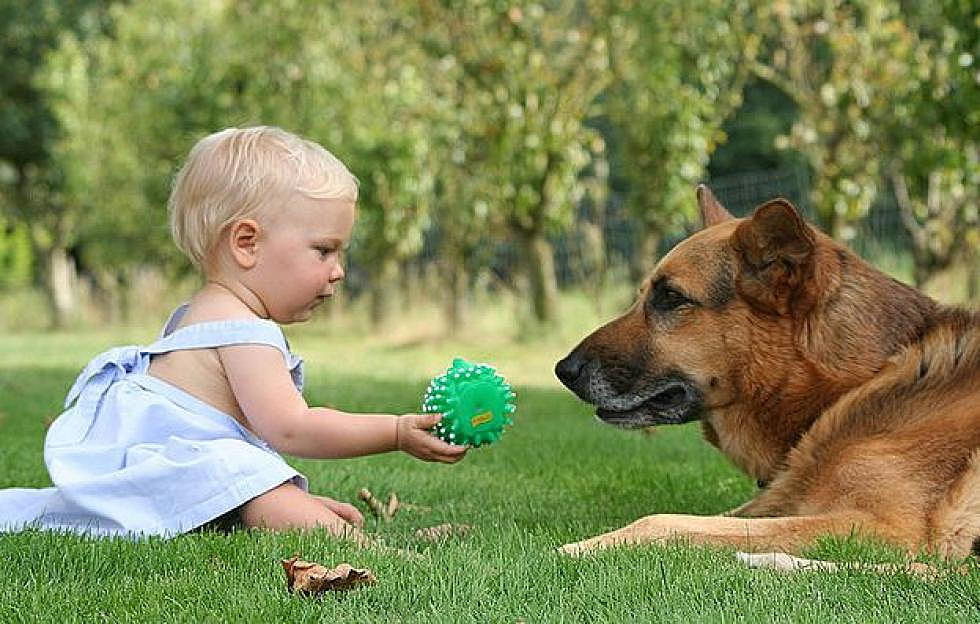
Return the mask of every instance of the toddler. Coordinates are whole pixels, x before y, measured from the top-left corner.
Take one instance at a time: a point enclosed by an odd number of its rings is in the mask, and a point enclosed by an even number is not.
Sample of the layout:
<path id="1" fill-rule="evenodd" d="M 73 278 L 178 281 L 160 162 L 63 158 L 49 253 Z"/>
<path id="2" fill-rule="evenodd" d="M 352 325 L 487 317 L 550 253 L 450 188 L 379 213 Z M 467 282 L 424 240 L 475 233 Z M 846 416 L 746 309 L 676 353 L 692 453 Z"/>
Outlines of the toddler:
<path id="1" fill-rule="evenodd" d="M 50 426 L 45 442 L 45 461 L 54 486 L 38 490 L 19 488 L 0 491 L 0 531 L 37 527 L 101 535 L 138 534 L 172 536 L 230 516 L 245 526 L 278 529 L 321 527 L 364 543 L 362 516 L 354 506 L 309 494 L 306 480 L 280 457 L 279 452 L 307 458 L 344 458 L 400 450 L 427 461 L 459 462 L 467 447 L 447 444 L 425 431 L 439 421 L 439 414 L 355 414 L 307 405 L 302 395 L 302 360 L 291 352 L 278 324 L 306 321 L 344 277 L 343 256 L 356 216 L 357 182 L 344 165 L 324 148 L 273 126 L 223 130 L 204 138 L 191 151 L 174 184 L 169 203 L 173 239 L 203 273 L 207 284 L 173 313 L 155 344 L 114 348 L 90 362 L 67 395 L 65 412 Z"/>

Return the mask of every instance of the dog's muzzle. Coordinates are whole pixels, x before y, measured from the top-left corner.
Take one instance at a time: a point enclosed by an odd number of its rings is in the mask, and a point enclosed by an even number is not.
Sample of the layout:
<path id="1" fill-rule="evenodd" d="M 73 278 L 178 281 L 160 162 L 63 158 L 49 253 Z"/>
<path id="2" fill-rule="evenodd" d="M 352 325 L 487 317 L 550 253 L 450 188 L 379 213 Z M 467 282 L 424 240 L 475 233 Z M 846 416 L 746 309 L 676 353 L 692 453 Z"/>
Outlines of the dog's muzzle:
<path id="1" fill-rule="evenodd" d="M 584 357 L 577 348 L 556 364 L 555 373 L 559 380 L 582 400 L 595 406 L 597 416 L 607 423 L 626 428 L 637 428 L 660 424 L 679 424 L 700 418 L 703 400 L 701 392 L 693 382 L 678 373 L 651 377 L 645 372 L 608 367 L 604 369 L 602 360 Z"/>

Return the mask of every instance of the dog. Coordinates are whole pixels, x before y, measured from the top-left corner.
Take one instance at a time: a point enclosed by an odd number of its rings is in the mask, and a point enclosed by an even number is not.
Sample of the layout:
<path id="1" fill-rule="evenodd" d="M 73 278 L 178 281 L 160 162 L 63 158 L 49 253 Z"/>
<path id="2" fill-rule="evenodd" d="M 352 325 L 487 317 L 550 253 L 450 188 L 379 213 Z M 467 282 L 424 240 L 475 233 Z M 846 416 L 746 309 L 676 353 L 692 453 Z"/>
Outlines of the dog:
<path id="1" fill-rule="evenodd" d="M 617 530 L 563 546 L 563 552 L 575 555 L 620 544 L 664 543 L 673 539 L 752 552 L 779 551 L 797 554 L 821 537 L 858 535 L 887 542 L 913 553 L 927 552 L 949 559 L 966 557 L 980 545 L 980 313 L 944 306 L 873 268 L 860 257 L 804 221 L 792 203 L 779 197 L 757 207 L 749 218 L 734 218 L 703 184 L 696 191 L 704 227 L 667 252 L 641 286 L 638 298 L 624 314 L 595 330 L 555 365 L 555 374 L 578 398 L 595 406 L 598 419 L 617 427 L 634 428 L 700 421 L 705 439 L 760 485 L 759 494 L 742 506 L 718 516 L 653 514 Z"/>

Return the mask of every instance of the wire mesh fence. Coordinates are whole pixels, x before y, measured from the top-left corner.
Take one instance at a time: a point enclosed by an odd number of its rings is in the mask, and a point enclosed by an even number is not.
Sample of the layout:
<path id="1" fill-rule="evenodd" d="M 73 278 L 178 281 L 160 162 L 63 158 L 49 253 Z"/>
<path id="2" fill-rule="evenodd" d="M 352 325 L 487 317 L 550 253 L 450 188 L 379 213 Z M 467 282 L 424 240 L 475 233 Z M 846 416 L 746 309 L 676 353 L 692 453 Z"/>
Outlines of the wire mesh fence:
<path id="1" fill-rule="evenodd" d="M 627 211 L 622 193 L 610 192 L 598 224 L 586 203 L 580 207 L 578 221 L 568 230 L 550 238 L 554 251 L 556 276 L 560 288 L 575 287 L 590 278 L 589 265 L 594 263 L 596 229 L 601 230 L 601 246 L 604 265 L 614 270 L 628 265 L 638 242 L 637 222 Z M 811 178 L 804 165 L 731 174 L 705 180 L 722 204 L 737 217 L 747 216 L 757 206 L 777 196 L 789 199 L 810 223 L 816 220 L 810 199 Z M 882 192 L 867 216 L 855 225 L 854 236 L 847 242 L 856 252 L 874 261 L 884 253 L 893 258 L 908 256 L 911 242 L 902 224 L 897 205 L 891 195 Z M 493 283 L 513 284 L 521 273 L 519 252 L 514 241 L 489 232 L 482 242 L 485 272 Z M 426 237 L 422 252 L 403 269 L 421 274 L 439 272 L 439 230 L 438 223 Z M 349 288 L 355 296 L 370 285 L 370 274 L 357 264 L 355 257 L 348 273 Z M 660 253 L 664 252 L 691 233 L 698 224 L 691 222 L 687 230 L 665 233 L 660 245 Z M 695 201 L 692 187 L 691 202 Z"/>

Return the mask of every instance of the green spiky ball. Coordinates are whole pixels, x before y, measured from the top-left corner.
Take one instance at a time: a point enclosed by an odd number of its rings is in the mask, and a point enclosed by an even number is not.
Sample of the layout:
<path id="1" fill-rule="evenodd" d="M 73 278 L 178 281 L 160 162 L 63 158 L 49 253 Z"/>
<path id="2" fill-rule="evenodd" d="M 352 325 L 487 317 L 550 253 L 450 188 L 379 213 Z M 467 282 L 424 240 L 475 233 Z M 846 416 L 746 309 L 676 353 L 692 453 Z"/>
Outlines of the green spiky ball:
<path id="1" fill-rule="evenodd" d="M 516 396 L 504 379 L 490 365 L 470 363 L 461 358 L 455 358 L 445 374 L 436 377 L 430 382 L 423 400 L 422 411 L 426 413 L 442 413 L 444 418 L 432 429 L 433 434 L 449 443 L 477 447 L 499 441 L 506 425 L 513 425 L 512 416 L 516 410 L 513 400 Z"/>

